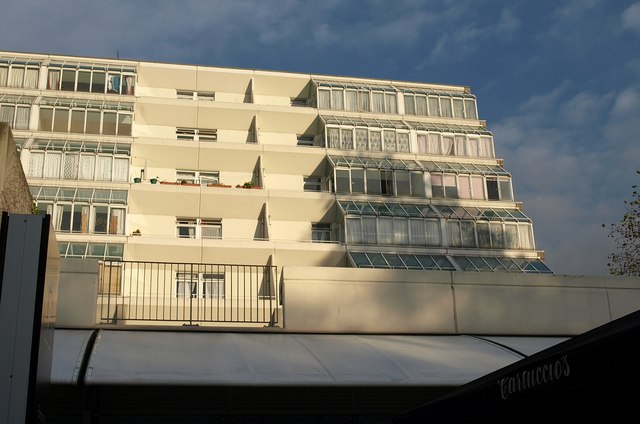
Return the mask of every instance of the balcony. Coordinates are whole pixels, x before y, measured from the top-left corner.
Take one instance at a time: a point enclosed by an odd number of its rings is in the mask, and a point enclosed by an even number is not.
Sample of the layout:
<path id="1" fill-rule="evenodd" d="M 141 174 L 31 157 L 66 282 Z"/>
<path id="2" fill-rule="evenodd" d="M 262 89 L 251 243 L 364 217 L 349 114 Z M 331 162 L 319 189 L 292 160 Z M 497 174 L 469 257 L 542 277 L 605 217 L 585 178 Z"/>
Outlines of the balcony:
<path id="1" fill-rule="evenodd" d="M 272 266 L 125 261 L 105 261 L 98 262 L 97 283 L 97 323 L 108 325 L 172 325 L 195 326 L 220 325 L 264 326 L 278 326 L 280 304 L 276 282 L 277 268 Z"/>

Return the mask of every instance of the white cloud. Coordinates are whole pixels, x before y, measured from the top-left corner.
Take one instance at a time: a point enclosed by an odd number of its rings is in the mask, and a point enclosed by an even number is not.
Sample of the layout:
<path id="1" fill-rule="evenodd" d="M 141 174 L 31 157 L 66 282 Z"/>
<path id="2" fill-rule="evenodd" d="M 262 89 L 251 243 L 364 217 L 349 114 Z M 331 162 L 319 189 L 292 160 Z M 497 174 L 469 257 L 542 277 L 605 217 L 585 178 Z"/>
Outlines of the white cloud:
<path id="1" fill-rule="evenodd" d="M 534 220 L 534 230 L 538 248 L 546 251 L 546 261 L 557 273 L 607 275 L 607 256 L 613 249 L 601 224 L 617 222 L 623 214 L 623 200 L 629 197 L 629 189 L 637 178 L 635 171 L 640 165 L 640 101 L 640 91 L 633 85 L 616 92 L 587 90 L 576 92 L 572 84 L 564 82 L 545 93 L 541 93 L 524 101 L 515 113 L 492 125 L 498 156 L 505 157 L 505 167 L 513 174 L 516 199 L 524 202 L 524 212 Z"/>
<path id="2" fill-rule="evenodd" d="M 640 32 L 640 3 L 637 3 L 625 9 L 621 16 L 622 24 L 622 28 L 628 30 L 636 31 Z"/>

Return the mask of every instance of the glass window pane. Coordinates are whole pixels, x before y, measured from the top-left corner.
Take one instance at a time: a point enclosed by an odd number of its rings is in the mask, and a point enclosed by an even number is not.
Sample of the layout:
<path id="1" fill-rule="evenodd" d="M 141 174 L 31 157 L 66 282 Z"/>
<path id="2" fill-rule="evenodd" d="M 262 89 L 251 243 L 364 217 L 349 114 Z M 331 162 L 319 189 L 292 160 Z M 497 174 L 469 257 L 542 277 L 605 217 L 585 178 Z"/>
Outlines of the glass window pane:
<path id="1" fill-rule="evenodd" d="M 353 261 L 357 268 L 368 268 L 372 267 L 365 253 L 350 252 L 349 254 Z"/>
<path id="2" fill-rule="evenodd" d="M 80 92 L 89 92 L 90 90 L 91 72 L 89 71 L 78 71 L 77 78 L 77 86 L 76 90 Z"/>
<path id="3" fill-rule="evenodd" d="M 498 188 L 498 183 L 496 179 L 487 179 L 486 182 L 487 190 L 487 194 L 488 200 L 500 200 L 500 198 Z"/>
<path id="4" fill-rule="evenodd" d="M 396 143 L 396 135 L 395 131 L 384 131 L 384 150 L 387 151 L 394 152 L 397 150 Z"/>
<path id="5" fill-rule="evenodd" d="M 426 235 L 425 231 L 424 222 L 422 219 L 409 219 L 409 230 L 411 242 L 412 245 L 426 245 Z"/>
<path id="6" fill-rule="evenodd" d="M 369 133 L 370 141 L 369 139 L 370 145 L 370 150 L 373 151 L 381 151 L 382 149 L 382 135 L 380 131 L 373 131 Z"/>
<path id="7" fill-rule="evenodd" d="M 108 206 L 94 206 L 94 210 L 93 231 L 94 233 L 103 234 L 107 234 L 108 222 Z"/>
<path id="8" fill-rule="evenodd" d="M 439 101 L 438 97 L 431 96 L 428 98 L 429 116 L 437 117 L 440 116 L 440 108 Z"/>
<path id="9" fill-rule="evenodd" d="M 381 194 L 381 182 L 380 171 L 377 169 L 366 169 L 366 175 L 367 193 L 373 195 L 377 195 Z"/>
<path id="10" fill-rule="evenodd" d="M 94 71 L 93 76 L 91 88 L 91 92 L 96 93 L 104 93 L 105 91 L 105 81 L 106 81 L 104 72 Z"/>
<path id="11" fill-rule="evenodd" d="M 100 134 L 100 127 L 101 113 L 98 111 L 88 110 L 86 114 L 86 128 L 85 132 L 88 134 Z"/>
<path id="12" fill-rule="evenodd" d="M 332 109 L 338 109 L 340 110 L 344 109 L 343 89 L 332 89 L 331 93 Z"/>
<path id="13" fill-rule="evenodd" d="M 30 153 L 29 176 L 37 178 L 41 178 L 43 175 L 44 158 L 45 156 L 44 152 L 39 152 L 31 151 Z"/>
<path id="14" fill-rule="evenodd" d="M 464 108 L 463 99 L 462 99 L 457 98 L 453 99 L 453 107 L 454 117 L 457 118 L 464 118 Z"/>
<path id="15" fill-rule="evenodd" d="M 411 197 L 424 197 L 426 196 L 424 180 L 424 173 L 420 172 L 410 172 L 411 192 Z"/>
<path id="16" fill-rule="evenodd" d="M 131 125 L 133 121 L 133 115 L 126 113 L 118 113 L 118 135 L 131 136 Z"/>
<path id="17" fill-rule="evenodd" d="M 64 165 L 63 178 L 66 180 L 74 180 L 78 179 L 78 162 L 80 158 L 77 153 L 72 154 L 68 153 L 64 155 Z"/>
<path id="18" fill-rule="evenodd" d="M 87 245 L 87 243 L 70 243 L 69 256 L 78 257 L 84 257 L 86 253 Z"/>
<path id="19" fill-rule="evenodd" d="M 74 70 L 63 70 L 62 73 L 61 86 L 61 90 L 68 91 L 74 91 L 75 89 L 75 79 L 76 71 Z"/>
<path id="20" fill-rule="evenodd" d="M 336 193 L 350 193 L 350 178 L 348 169 L 336 169 L 335 173 L 336 175 Z"/>
<path id="21" fill-rule="evenodd" d="M 117 112 L 105 112 L 103 115 L 103 135 L 116 135 L 117 116 Z"/>
<path id="22" fill-rule="evenodd" d="M 416 96 L 415 101 L 416 99 L 416 114 L 419 115 L 426 116 L 428 108 L 427 107 L 427 97 L 423 96 Z"/>
<path id="23" fill-rule="evenodd" d="M 318 107 L 324 109 L 328 109 L 330 108 L 331 100 L 331 91 L 327 89 L 319 89 L 318 92 Z"/>
<path id="24" fill-rule="evenodd" d="M 373 102 L 373 112 L 382 113 L 384 112 L 384 103 L 385 105 L 384 93 L 378 92 L 374 92 L 373 94 L 372 92 Z"/>
<path id="25" fill-rule="evenodd" d="M 389 170 L 380 170 L 381 186 L 381 194 L 390 196 L 394 194 L 393 185 L 393 171 Z"/>
<path id="26" fill-rule="evenodd" d="M 503 227 L 501 223 L 490 223 L 491 236 L 492 242 L 492 248 L 505 248 L 505 239 L 504 234 Z"/>
<path id="27" fill-rule="evenodd" d="M 351 170 L 351 193 L 360 193 L 365 194 L 365 170 L 356 168 Z"/>
<path id="28" fill-rule="evenodd" d="M 84 133 L 84 128 L 85 110 L 72 110 L 71 115 L 71 123 L 70 132 L 75 133 Z"/>
<path id="29" fill-rule="evenodd" d="M 506 248 L 511 249 L 515 249 L 519 248 L 518 239 L 518 229 L 516 224 L 505 224 L 504 229 L 505 244 Z"/>
<path id="30" fill-rule="evenodd" d="M 8 86 L 11 87 L 21 87 L 23 86 L 24 74 L 24 68 L 15 66 L 13 66 L 11 70 L 10 77 L 8 82 Z"/>
<path id="31" fill-rule="evenodd" d="M 509 201 L 513 200 L 513 198 L 511 192 L 511 184 L 510 180 L 502 179 L 500 179 L 499 182 L 500 190 L 500 194 L 501 200 L 506 201 L 504 200 Z"/>
<path id="32" fill-rule="evenodd" d="M 357 110 L 357 92 L 353 90 L 348 90 L 345 92 L 346 100 L 346 105 L 345 109 L 354 111 Z"/>
<path id="33" fill-rule="evenodd" d="M 407 171 L 395 170 L 397 196 L 411 196 L 410 177 L 410 173 Z"/>
<path id="34" fill-rule="evenodd" d="M 58 132 L 68 132 L 69 118 L 70 113 L 68 109 L 56 108 L 54 118 L 54 124 L 53 131 Z"/>
<path id="35" fill-rule="evenodd" d="M 475 100 L 471 99 L 465 99 L 465 115 L 466 119 L 477 119 L 476 104 Z"/>
<path id="36" fill-rule="evenodd" d="M 414 115 L 416 114 L 416 110 L 415 105 L 414 96 L 409 94 L 404 94 L 405 115 L 406 114 Z"/>
<path id="37" fill-rule="evenodd" d="M 441 97 L 440 100 L 441 112 L 441 116 L 444 117 L 452 117 L 452 108 L 451 99 L 447 97 Z"/>
<path id="38" fill-rule="evenodd" d="M 397 113 L 397 97 L 395 93 L 385 93 L 385 109 L 386 113 Z"/>
<path id="39" fill-rule="evenodd" d="M 359 150 L 364 150 L 362 151 L 368 150 L 368 133 L 367 129 L 357 128 L 356 131 L 356 149 Z"/>
<path id="40" fill-rule="evenodd" d="M 393 218 L 394 224 L 394 244 L 399 245 L 409 245 L 409 222 L 408 218 Z"/>
<path id="41" fill-rule="evenodd" d="M 491 248 L 491 240 L 489 227 L 489 223 L 485 222 L 477 222 L 476 227 L 478 238 L 478 247 L 483 248 Z"/>

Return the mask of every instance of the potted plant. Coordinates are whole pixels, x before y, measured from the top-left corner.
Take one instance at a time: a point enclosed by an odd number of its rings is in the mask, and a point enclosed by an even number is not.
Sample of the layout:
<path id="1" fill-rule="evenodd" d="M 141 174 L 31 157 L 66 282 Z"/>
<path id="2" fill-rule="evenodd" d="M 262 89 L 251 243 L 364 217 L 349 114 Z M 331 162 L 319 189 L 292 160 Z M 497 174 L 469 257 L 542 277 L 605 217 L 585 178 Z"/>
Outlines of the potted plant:
<path id="1" fill-rule="evenodd" d="M 151 184 L 156 184 L 158 181 L 158 177 L 154 177 L 156 178 L 151 178 L 150 181 Z"/>
<path id="2" fill-rule="evenodd" d="M 141 178 L 137 177 L 134 178 L 134 183 L 139 183 L 141 182 Z"/>
<path id="3" fill-rule="evenodd" d="M 254 188 L 259 188 L 261 187 L 257 186 L 252 182 L 246 182 L 242 185 L 238 185 L 235 187 L 240 188 L 247 188 L 249 189 Z"/>

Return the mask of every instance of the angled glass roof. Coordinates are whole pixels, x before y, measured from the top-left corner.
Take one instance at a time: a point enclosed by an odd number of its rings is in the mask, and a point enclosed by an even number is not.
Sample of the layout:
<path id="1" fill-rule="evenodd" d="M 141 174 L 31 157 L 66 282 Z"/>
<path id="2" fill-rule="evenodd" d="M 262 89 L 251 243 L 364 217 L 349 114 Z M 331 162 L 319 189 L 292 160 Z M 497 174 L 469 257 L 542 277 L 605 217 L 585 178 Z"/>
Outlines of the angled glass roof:
<path id="1" fill-rule="evenodd" d="M 428 131 L 446 133 L 459 133 L 466 134 L 487 135 L 492 136 L 491 132 L 485 128 L 480 126 L 475 126 L 451 124 L 445 124 L 441 123 L 406 121 L 407 124 L 412 128 L 419 131 Z"/>
<path id="2" fill-rule="evenodd" d="M 341 88 L 360 89 L 372 90 L 391 91 L 395 92 L 399 90 L 394 87 L 390 85 L 371 82 L 363 83 L 365 82 L 343 81 L 334 80 L 316 79 L 311 80 L 319 87 Z"/>
<path id="3" fill-rule="evenodd" d="M 328 156 L 331 165 L 334 167 L 339 166 L 354 168 L 375 168 L 384 169 L 407 170 L 417 170 L 422 171 L 423 169 L 419 163 L 413 160 L 388 159 L 386 158 L 361 157 L 355 156 L 332 155 Z"/>
<path id="4" fill-rule="evenodd" d="M 2 93 L 0 96 L 0 102 L 4 103 L 19 104 L 33 104 L 35 97 L 33 96 L 16 95 L 12 94 Z"/>
<path id="5" fill-rule="evenodd" d="M 345 215 L 369 215 L 384 216 L 407 217 L 427 218 L 428 217 L 438 217 L 437 213 L 433 210 L 431 205 L 405 204 L 386 202 L 385 203 L 375 202 L 338 201 L 338 205 Z"/>
<path id="6" fill-rule="evenodd" d="M 410 126 L 402 120 L 376 119 L 370 118 L 353 117 L 329 115 L 321 115 L 320 118 L 326 125 L 337 125 L 359 127 L 367 127 L 387 129 L 400 129 L 409 130 Z"/>
<path id="7" fill-rule="evenodd" d="M 408 269 L 421 270 L 442 270 L 453 271 L 455 268 L 445 255 L 416 254 L 394 253 L 379 253 L 349 252 L 349 256 L 353 264 L 358 268 Z"/>
<path id="8" fill-rule="evenodd" d="M 30 191 L 34 199 L 38 201 L 65 201 L 88 202 L 127 204 L 128 191 L 124 190 L 97 189 L 87 188 L 75 188 L 30 186 Z"/>
<path id="9" fill-rule="evenodd" d="M 454 256 L 453 258 L 462 271 L 477 271 L 500 272 L 544 273 L 553 273 L 543 262 L 538 259 L 519 258 L 515 258 L 492 256 Z"/>
<path id="10" fill-rule="evenodd" d="M 462 97 L 472 99 L 477 98 L 472 94 L 467 92 L 463 92 L 455 90 L 439 89 L 434 88 L 418 87 L 411 87 L 401 86 L 397 88 L 404 93 L 418 94 L 427 95 L 434 95 L 456 97 Z"/>
<path id="11" fill-rule="evenodd" d="M 505 169 L 498 165 L 492 165 L 476 164 L 452 162 L 419 161 L 426 171 L 433 172 L 475 174 L 501 176 L 511 176 Z"/>
<path id="12" fill-rule="evenodd" d="M 462 271 L 530 273 L 544 273 L 549 274 L 553 273 L 541 260 L 528 258 L 514 258 L 494 256 L 455 256 L 449 257 L 444 255 L 424 254 L 349 252 L 349 257 L 353 265 L 358 268 L 374 268 L 428 270 L 440 270 L 453 271 L 458 268 Z"/>
<path id="13" fill-rule="evenodd" d="M 527 217 L 524 213 L 516 209 L 479 208 L 474 207 L 462 206 L 432 205 L 445 219 L 469 219 L 476 220 L 480 219 L 493 220 L 527 222 L 531 222 L 531 219 Z"/>
<path id="14" fill-rule="evenodd" d="M 75 107 L 80 108 L 100 109 L 133 111 L 133 103 L 123 102 L 116 102 L 98 101 L 86 99 L 78 99 L 43 97 L 40 101 L 40 105 L 59 106 L 73 108 Z"/>

